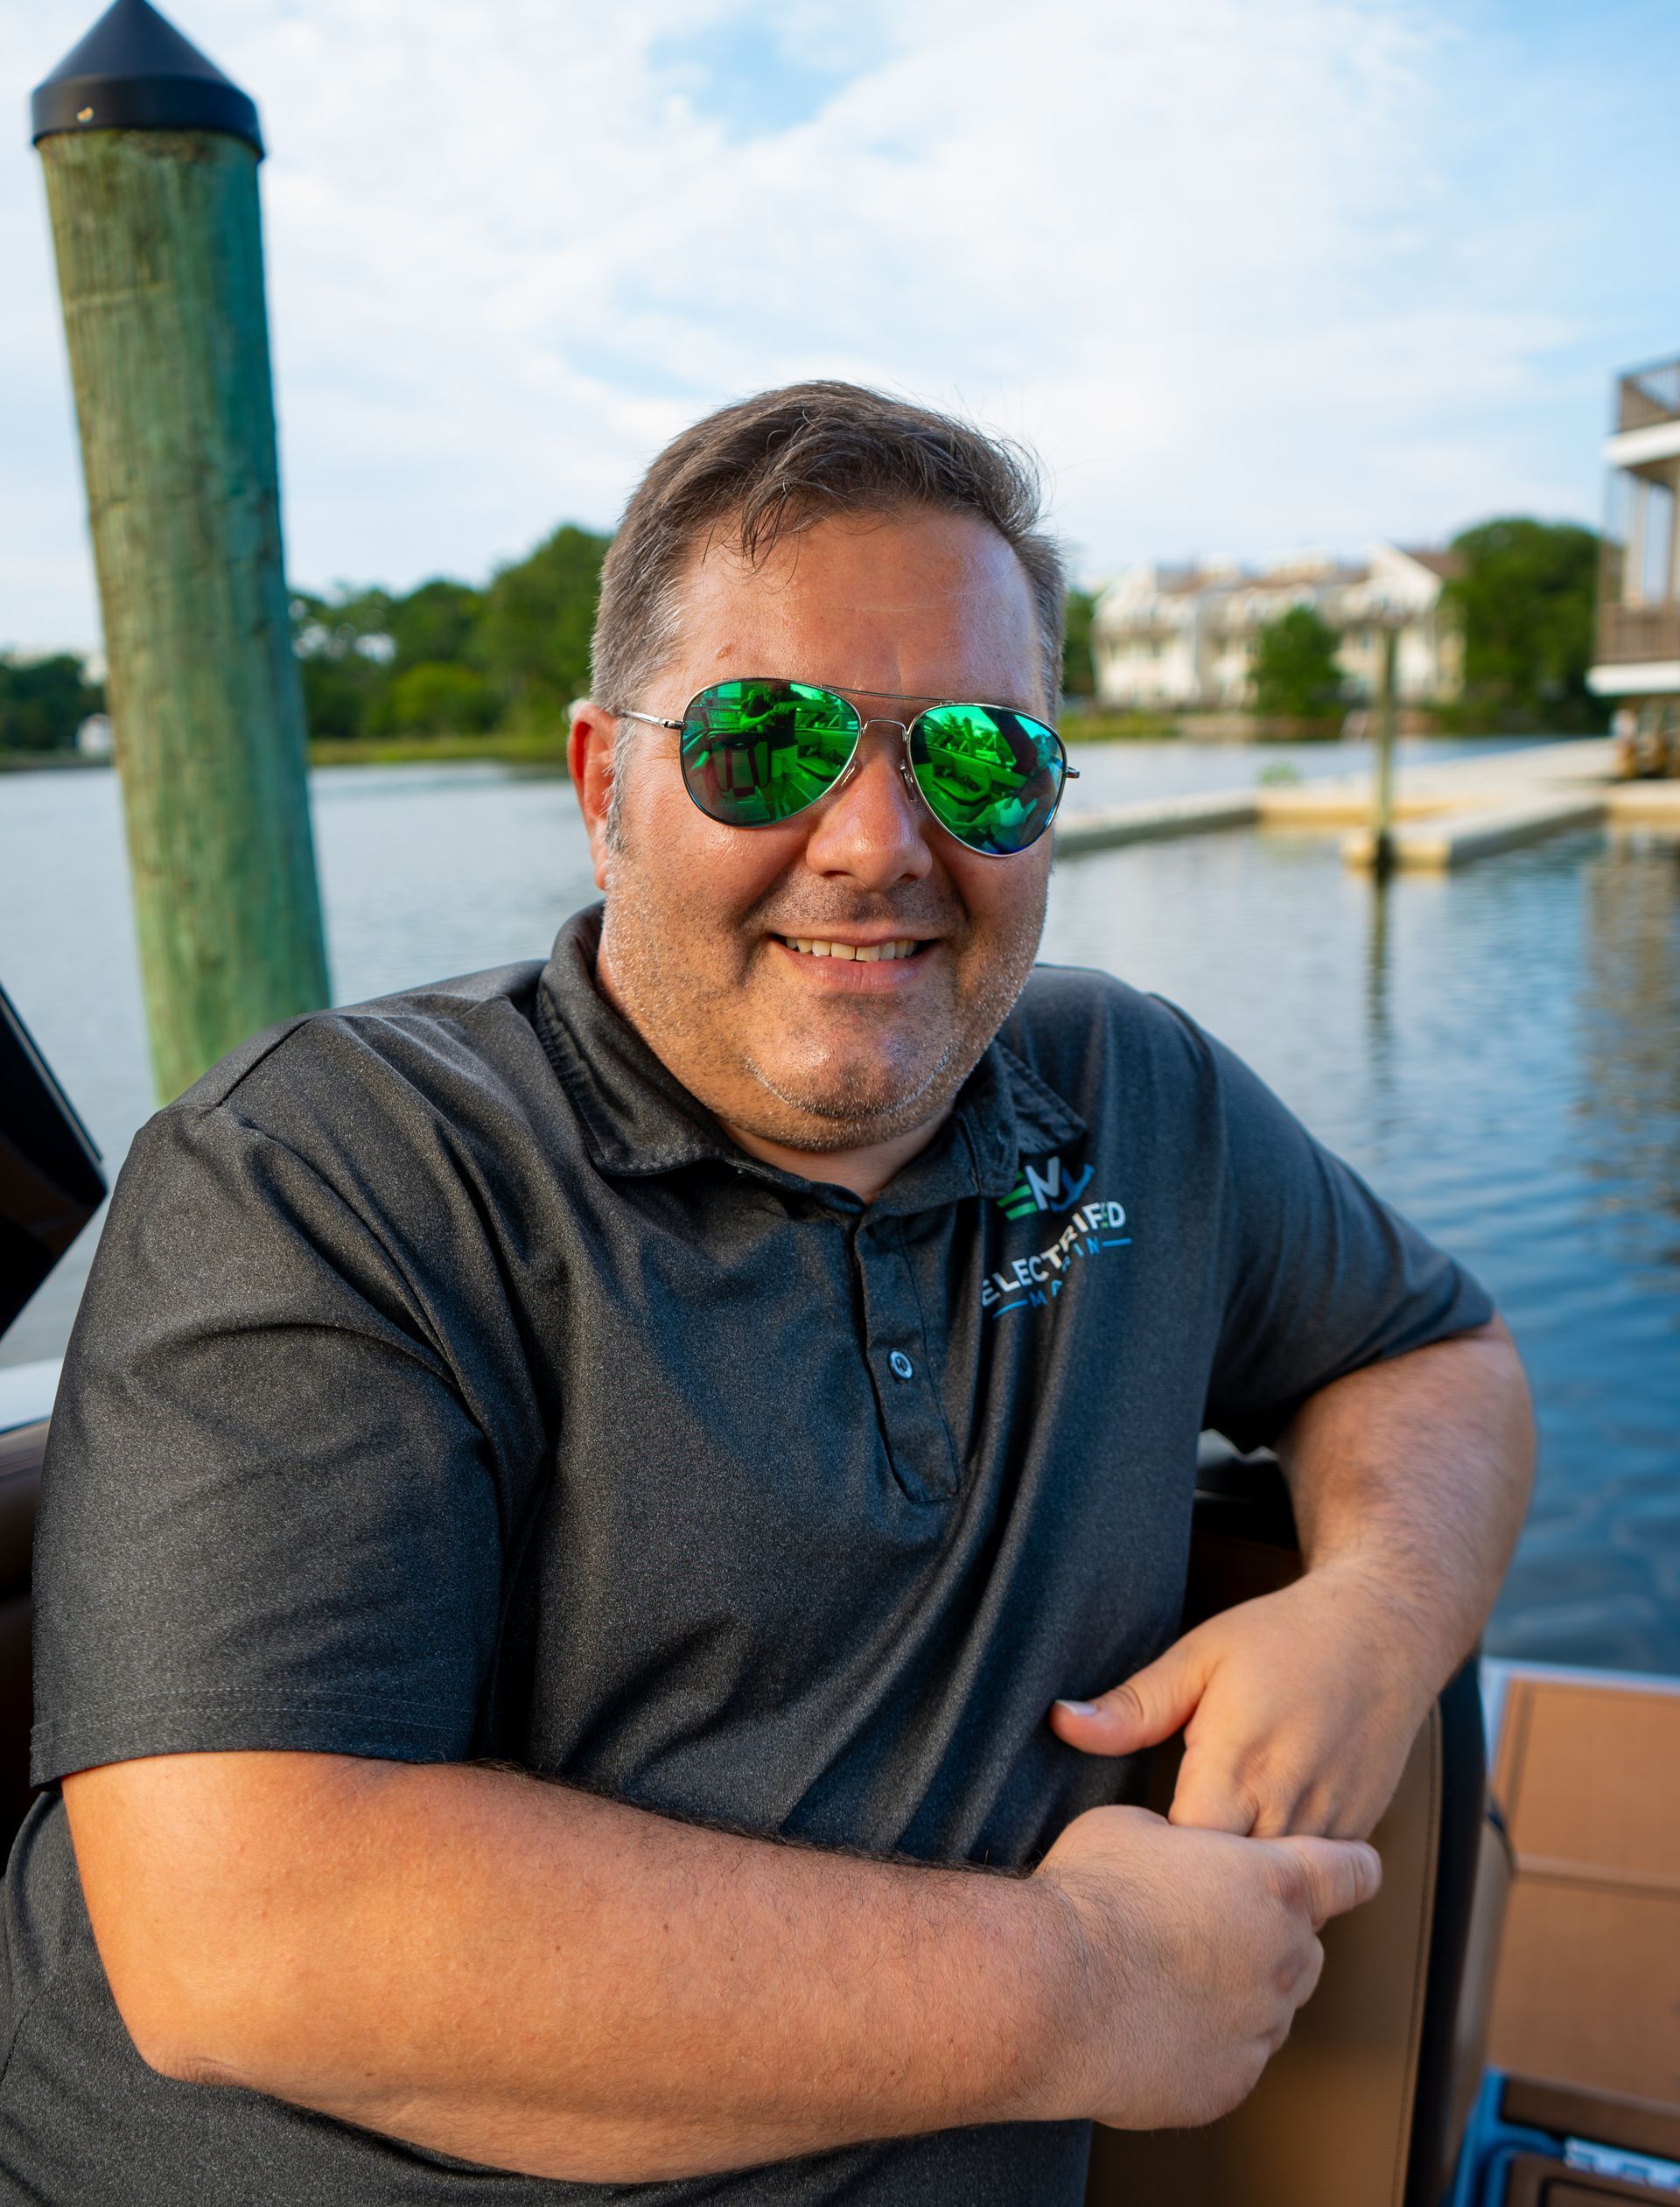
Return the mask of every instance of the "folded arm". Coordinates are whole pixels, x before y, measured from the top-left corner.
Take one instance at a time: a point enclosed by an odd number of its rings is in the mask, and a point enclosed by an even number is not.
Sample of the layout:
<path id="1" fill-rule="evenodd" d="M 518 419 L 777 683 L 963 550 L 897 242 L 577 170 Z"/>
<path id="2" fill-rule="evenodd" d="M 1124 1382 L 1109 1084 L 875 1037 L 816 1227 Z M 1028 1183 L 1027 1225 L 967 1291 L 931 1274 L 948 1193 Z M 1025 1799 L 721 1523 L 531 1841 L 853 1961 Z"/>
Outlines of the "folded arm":
<path id="1" fill-rule="evenodd" d="M 1186 1754 L 1172 1811 L 1173 1822 L 1236 1832 L 1367 1834 L 1390 1798 L 1430 1702 L 1474 1646 L 1506 1571 L 1526 1507 L 1535 1456 L 1532 1417 L 1520 1359 L 1501 1321 L 1472 1332 L 1361 1370 L 1319 1391 L 1298 1412 L 1277 1445 L 1294 1506 L 1306 1573 L 1293 1587 L 1222 1614 L 1185 1636 L 1158 1661 L 1092 1702 L 1058 1703 L 1051 1722 L 1063 1739 L 1094 1754 L 1126 1754 L 1185 1729 Z"/>
<path id="2" fill-rule="evenodd" d="M 160 2072 L 200 2084 L 242 2084 L 471 2161 L 578 2181 L 631 2182 L 708 2173 L 847 2144 L 985 2121 L 1090 2117 L 1131 2125 L 1208 2119 L 1242 2097 L 1317 1978 L 1317 1925 L 1376 1889 L 1370 1851 L 1319 1840 L 1256 1841 L 1176 1831 L 1139 1810 L 1098 1810 L 1075 1820 L 1031 1879 L 860 1860 L 688 1825 L 507 1771 L 283 1752 L 148 1757 L 66 1778 L 65 1801 L 94 1934 L 117 2007 L 143 2057 Z"/>

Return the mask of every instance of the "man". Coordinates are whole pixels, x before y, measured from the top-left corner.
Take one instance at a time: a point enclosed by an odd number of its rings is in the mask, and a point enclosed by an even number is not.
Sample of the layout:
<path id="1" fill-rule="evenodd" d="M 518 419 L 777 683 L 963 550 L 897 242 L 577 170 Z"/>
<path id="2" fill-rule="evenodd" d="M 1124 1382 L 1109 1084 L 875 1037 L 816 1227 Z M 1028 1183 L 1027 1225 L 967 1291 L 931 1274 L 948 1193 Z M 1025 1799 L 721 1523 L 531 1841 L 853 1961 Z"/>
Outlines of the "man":
<path id="1" fill-rule="evenodd" d="M 318 2201 L 1078 2202 L 1091 2119 L 1134 2126 L 1208 2119 L 1247 2091 L 1317 1977 L 1319 1923 L 1375 1889 L 1370 1830 L 1429 1700 L 1474 1642 L 1516 1533 L 1530 1448 L 1521 1373 L 1482 1293 L 1322 1152 L 1250 1074 L 1178 1012 L 1096 975 L 1032 970 L 1048 876 L 1061 578 L 1019 463 L 969 429 L 847 386 L 810 384 L 732 407 L 677 438 L 637 491 L 612 549 L 571 762 L 606 900 L 564 928 L 550 959 L 292 1024 L 248 1045 L 145 1131 L 122 1177 L 67 1364 L 43 1503 L 37 1808 L 10 1873 L 10 2058 L 0 2087 L 0 2165 L 30 2200 Z M 1198 1428 L 1280 1447 L 1310 1566 L 1301 1583 L 1176 1643 Z M 1170 1823 L 1136 1809 L 1139 1750 L 1187 1723 L 1188 1748 Z"/>

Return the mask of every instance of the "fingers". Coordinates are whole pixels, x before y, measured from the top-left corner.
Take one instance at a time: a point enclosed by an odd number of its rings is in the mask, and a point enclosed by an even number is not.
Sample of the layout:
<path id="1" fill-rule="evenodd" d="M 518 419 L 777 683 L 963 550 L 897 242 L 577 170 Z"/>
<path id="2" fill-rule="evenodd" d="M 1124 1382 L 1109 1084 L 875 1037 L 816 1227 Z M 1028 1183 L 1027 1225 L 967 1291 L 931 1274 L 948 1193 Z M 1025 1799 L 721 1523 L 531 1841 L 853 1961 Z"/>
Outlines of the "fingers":
<path id="1" fill-rule="evenodd" d="M 1290 1837 L 1267 1842 L 1289 1859 L 1294 1874 L 1301 1880 L 1306 1905 L 1315 1930 L 1328 1920 L 1372 1899 L 1382 1885 L 1382 1865 L 1375 1848 L 1362 1841 L 1306 1837 Z"/>
<path id="2" fill-rule="evenodd" d="M 1255 1832 L 1260 1811 L 1260 1802 L 1236 1778 L 1227 1758 L 1192 1748 L 1186 1752 L 1178 1776 L 1168 1817 L 1172 1825 L 1247 1836 Z"/>
<path id="3" fill-rule="evenodd" d="M 1124 1755 L 1161 1742 L 1183 1727 L 1197 1707 L 1206 1684 L 1206 1670 L 1191 1640 L 1179 1642 L 1155 1662 L 1091 1702 L 1063 1699 L 1054 1703 L 1049 1721 L 1057 1736 L 1084 1752 L 1102 1755 Z"/>

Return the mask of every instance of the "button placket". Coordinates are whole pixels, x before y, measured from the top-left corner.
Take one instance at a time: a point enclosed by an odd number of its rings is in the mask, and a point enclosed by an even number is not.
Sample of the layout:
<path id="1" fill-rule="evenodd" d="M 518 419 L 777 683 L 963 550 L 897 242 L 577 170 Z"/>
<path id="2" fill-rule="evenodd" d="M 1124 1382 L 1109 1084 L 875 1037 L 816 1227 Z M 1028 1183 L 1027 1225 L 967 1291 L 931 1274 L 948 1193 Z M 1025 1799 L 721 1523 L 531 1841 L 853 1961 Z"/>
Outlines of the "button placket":
<path id="1" fill-rule="evenodd" d="M 920 1308 L 897 1220 L 885 1216 L 860 1219 L 852 1237 L 852 1251 L 860 1288 L 864 1327 L 864 1353 L 874 1389 L 882 1433 L 892 1474 L 906 1494 L 920 1501 L 947 1500 L 956 1492 L 961 1480 L 958 1458 L 931 1373 L 921 1333 Z"/>

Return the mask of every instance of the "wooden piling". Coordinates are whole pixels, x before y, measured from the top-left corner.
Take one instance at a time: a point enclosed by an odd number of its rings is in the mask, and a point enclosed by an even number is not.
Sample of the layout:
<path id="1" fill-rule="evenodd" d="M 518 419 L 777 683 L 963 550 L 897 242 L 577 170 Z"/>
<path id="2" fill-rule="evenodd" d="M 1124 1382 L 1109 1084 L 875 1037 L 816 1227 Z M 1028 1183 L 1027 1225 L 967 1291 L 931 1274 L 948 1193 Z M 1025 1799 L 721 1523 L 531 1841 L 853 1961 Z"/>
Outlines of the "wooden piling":
<path id="1" fill-rule="evenodd" d="M 1397 627 L 1393 618 L 1385 620 L 1382 633 L 1381 674 L 1376 728 L 1371 851 L 1373 867 L 1379 878 L 1385 878 L 1393 871 L 1396 860 L 1394 836 L 1395 798 L 1394 777 L 1396 709 Z"/>
<path id="2" fill-rule="evenodd" d="M 167 1100 L 254 1031 L 328 1000 L 328 979 L 306 793 L 304 719 L 284 577 L 256 170 L 262 151 L 252 104 L 143 0 L 119 0 L 35 95 L 35 131 L 44 164 L 88 492 L 154 1069 L 159 1095 Z"/>

